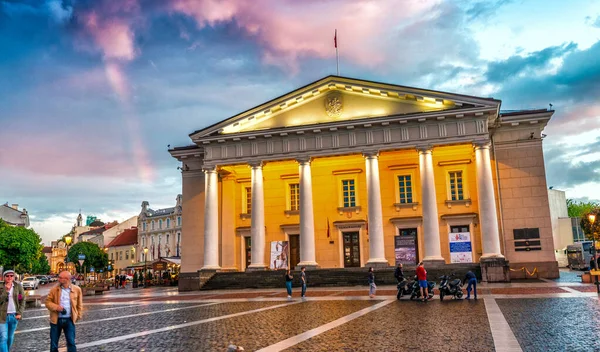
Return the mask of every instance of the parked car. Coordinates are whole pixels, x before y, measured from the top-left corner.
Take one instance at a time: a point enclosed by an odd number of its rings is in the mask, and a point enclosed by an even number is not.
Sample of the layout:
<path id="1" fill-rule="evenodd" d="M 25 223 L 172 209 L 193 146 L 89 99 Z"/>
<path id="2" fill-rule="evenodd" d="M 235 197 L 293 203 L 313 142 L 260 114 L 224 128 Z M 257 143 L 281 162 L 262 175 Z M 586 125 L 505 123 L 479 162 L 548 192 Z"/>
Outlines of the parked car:
<path id="1" fill-rule="evenodd" d="M 24 289 L 38 289 L 39 287 L 39 280 L 35 277 L 31 276 L 33 277 L 28 277 L 24 279 L 23 279 L 21 283 Z"/>
<path id="2" fill-rule="evenodd" d="M 49 283 L 48 277 L 47 277 L 43 275 L 37 275 L 36 277 L 41 285 L 44 285 Z"/>

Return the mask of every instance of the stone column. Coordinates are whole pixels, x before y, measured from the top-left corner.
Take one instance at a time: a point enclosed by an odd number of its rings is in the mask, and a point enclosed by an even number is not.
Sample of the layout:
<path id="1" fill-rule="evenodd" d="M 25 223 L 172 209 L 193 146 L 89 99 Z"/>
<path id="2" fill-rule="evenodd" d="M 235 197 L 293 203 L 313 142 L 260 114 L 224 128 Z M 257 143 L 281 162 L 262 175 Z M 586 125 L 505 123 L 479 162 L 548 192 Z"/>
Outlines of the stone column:
<path id="1" fill-rule="evenodd" d="M 423 208 L 423 235 L 425 255 L 423 261 L 442 264 L 446 262 L 441 255 L 440 234 L 438 216 L 436 192 L 435 186 L 434 169 L 432 157 L 432 147 L 423 147 L 418 149 L 419 155 L 420 176 Z"/>
<path id="2" fill-rule="evenodd" d="M 300 182 L 299 187 L 300 197 L 299 201 L 300 223 L 300 262 L 296 267 L 305 267 L 315 269 L 319 267 L 316 261 L 315 242 L 314 217 L 312 189 L 311 168 L 311 162 L 309 157 L 305 158 L 297 159 L 299 166 L 299 178 Z"/>
<path id="3" fill-rule="evenodd" d="M 251 253 L 251 265 L 246 269 L 250 271 L 255 270 L 266 270 L 265 257 L 265 228 L 264 205 L 264 192 L 262 168 L 263 167 L 262 162 L 258 162 L 250 164 L 251 168 Z"/>
<path id="4" fill-rule="evenodd" d="M 490 146 L 489 142 L 475 143 L 476 167 L 477 189 L 482 242 L 482 249 L 483 253 L 480 259 L 493 258 L 505 258 L 501 253 L 496 204 L 493 181 L 490 157 Z"/>
<path id="5" fill-rule="evenodd" d="M 218 255 L 219 257 L 218 240 L 218 176 L 216 167 L 203 168 L 205 175 L 205 189 L 204 234 L 204 265 L 201 270 L 216 270 L 220 269 Z"/>
<path id="6" fill-rule="evenodd" d="M 369 259 L 366 264 L 368 266 L 390 266 L 385 257 L 383 229 L 382 211 L 380 181 L 378 163 L 378 152 L 363 153 L 366 165 L 367 192 L 368 196 L 368 223 L 369 245 Z"/>

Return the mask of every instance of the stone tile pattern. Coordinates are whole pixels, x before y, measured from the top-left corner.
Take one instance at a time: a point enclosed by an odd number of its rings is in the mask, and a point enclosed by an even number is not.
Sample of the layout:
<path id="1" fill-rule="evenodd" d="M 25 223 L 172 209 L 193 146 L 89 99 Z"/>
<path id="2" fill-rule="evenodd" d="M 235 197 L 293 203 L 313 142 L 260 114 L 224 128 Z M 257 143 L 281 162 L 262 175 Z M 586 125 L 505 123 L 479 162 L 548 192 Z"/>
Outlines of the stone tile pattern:
<path id="1" fill-rule="evenodd" d="M 566 351 L 600 351 L 600 335 L 597 330 L 600 325 L 600 308 L 597 300 L 586 298 L 552 298 L 548 299 L 521 299 L 517 300 L 497 299 L 497 303 L 524 351 L 539 352 Z"/>

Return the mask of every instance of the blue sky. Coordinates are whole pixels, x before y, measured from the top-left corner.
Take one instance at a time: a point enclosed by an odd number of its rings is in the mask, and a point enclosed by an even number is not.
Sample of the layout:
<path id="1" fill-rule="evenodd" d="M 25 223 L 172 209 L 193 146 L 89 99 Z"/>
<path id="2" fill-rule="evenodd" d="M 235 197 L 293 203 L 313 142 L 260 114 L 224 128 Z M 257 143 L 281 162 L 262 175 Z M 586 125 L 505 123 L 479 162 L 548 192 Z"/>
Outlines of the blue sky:
<path id="1" fill-rule="evenodd" d="M 105 221 L 122 220 L 139 213 L 141 201 L 148 200 L 153 208 L 173 206 L 181 185 L 177 162 L 167 153 L 167 146 L 189 145 L 188 134 L 335 72 L 334 29 L 338 30 L 341 75 L 350 77 L 501 99 L 503 109 L 547 108 L 551 102 L 557 112 L 546 129 L 545 150 L 548 185 L 567 191 L 567 198 L 600 200 L 600 0 L 460 1 L 260 0 L 252 1 L 220 0 L 87 0 L 0 0 L 0 201 L 28 208 L 33 226 L 47 244 L 70 230 L 80 208 L 84 216 L 94 214 Z"/>

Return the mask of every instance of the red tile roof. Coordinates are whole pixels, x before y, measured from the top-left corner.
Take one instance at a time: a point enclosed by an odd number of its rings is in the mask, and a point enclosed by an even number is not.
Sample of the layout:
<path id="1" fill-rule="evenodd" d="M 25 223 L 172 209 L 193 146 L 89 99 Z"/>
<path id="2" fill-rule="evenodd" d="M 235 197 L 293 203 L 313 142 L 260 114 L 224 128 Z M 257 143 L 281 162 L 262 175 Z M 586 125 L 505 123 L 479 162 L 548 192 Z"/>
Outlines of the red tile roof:
<path id="1" fill-rule="evenodd" d="M 44 246 L 43 249 L 43 251 L 41 252 L 46 253 L 52 253 L 52 247 L 50 246 Z"/>
<path id="2" fill-rule="evenodd" d="M 129 245 L 133 245 L 137 244 L 137 237 L 138 231 L 137 227 L 132 227 L 132 228 L 125 230 L 109 243 L 107 247 L 112 247 Z"/>

